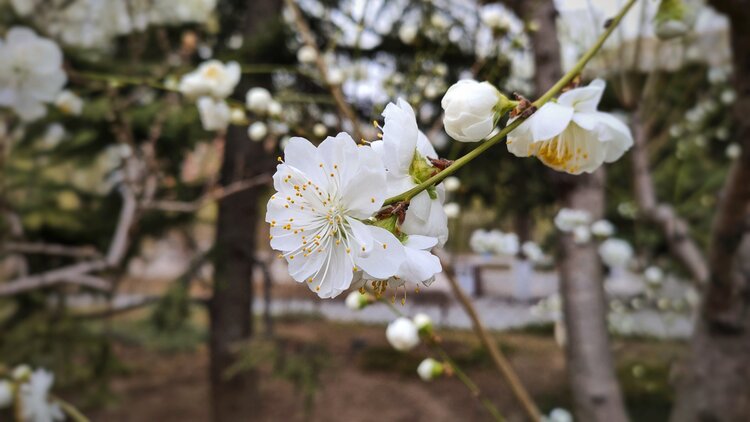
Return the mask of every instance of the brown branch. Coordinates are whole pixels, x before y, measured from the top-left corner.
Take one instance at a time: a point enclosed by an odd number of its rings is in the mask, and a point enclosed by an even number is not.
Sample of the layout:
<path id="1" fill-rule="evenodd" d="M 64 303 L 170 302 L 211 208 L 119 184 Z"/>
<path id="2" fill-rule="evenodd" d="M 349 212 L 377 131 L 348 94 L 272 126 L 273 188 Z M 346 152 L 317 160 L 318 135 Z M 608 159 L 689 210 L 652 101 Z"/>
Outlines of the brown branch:
<path id="1" fill-rule="evenodd" d="M 107 262 L 101 259 L 78 263 L 39 274 L 19 278 L 0 285 L 0 297 L 19 294 L 28 291 L 50 286 L 61 283 L 67 283 L 85 285 L 90 284 L 86 281 L 81 281 L 83 276 L 91 272 L 104 270 L 108 267 Z"/>
<path id="2" fill-rule="evenodd" d="M 688 223 L 678 216 L 672 206 L 659 202 L 655 192 L 654 184 L 648 159 L 647 142 L 651 135 L 651 123 L 642 118 L 638 112 L 633 119 L 634 144 L 630 153 L 633 170 L 635 197 L 641 216 L 646 220 L 656 225 L 660 228 L 668 243 L 670 251 L 683 265 L 691 275 L 695 282 L 701 285 L 707 283 L 709 276 L 709 268 L 702 252 L 690 234 Z"/>
<path id="3" fill-rule="evenodd" d="M 152 201 L 147 208 L 173 212 L 194 212 L 214 201 L 220 201 L 227 197 L 240 192 L 268 183 L 272 180 L 268 174 L 264 174 L 249 179 L 237 181 L 230 184 L 225 187 L 218 186 L 194 201 L 190 202 L 163 200 L 157 201 Z"/>
<path id="4" fill-rule="evenodd" d="M 329 90 L 342 116 L 350 121 L 357 141 L 364 138 L 355 112 L 346 101 L 342 91 L 340 85 L 328 82 L 328 67 L 318 47 L 314 36 L 310 28 L 304 19 L 300 10 L 294 0 L 285 0 L 286 3 L 292 13 L 295 24 L 300 35 L 306 45 L 314 49 L 316 53 L 316 65 L 321 75 L 322 82 Z"/>
<path id="5" fill-rule="evenodd" d="M 62 256 L 80 258 L 88 258 L 99 257 L 100 253 L 92 246 L 77 246 L 43 243 L 21 242 L 15 242 L 11 241 L 0 244 L 0 253 L 4 254 L 7 253 L 33 254 L 48 255 Z"/>
<path id="6" fill-rule="evenodd" d="M 441 258 L 441 262 L 443 270 L 456 297 L 471 320 L 474 331 L 480 341 L 489 353 L 494 364 L 505 380 L 529 417 L 534 421 L 541 420 L 541 414 L 539 410 L 510 363 L 498 347 L 483 324 L 478 314 L 471 301 L 458 284 L 453 267 L 446 262 L 446 260 Z"/>

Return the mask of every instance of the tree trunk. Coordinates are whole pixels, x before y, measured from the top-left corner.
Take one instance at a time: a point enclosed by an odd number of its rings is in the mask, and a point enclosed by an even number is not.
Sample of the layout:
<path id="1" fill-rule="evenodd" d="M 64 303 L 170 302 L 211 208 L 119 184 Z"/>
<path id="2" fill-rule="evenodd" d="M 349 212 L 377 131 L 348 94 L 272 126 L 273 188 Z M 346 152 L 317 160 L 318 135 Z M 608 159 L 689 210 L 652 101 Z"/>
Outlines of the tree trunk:
<path id="1" fill-rule="evenodd" d="M 730 18 L 734 68 L 733 83 L 739 97 L 732 112 L 737 131 L 737 142 L 742 145 L 742 156 L 733 163 L 721 195 L 712 229 L 709 256 L 710 279 L 704 291 L 704 299 L 691 343 L 690 356 L 680 374 L 675 408 L 671 419 L 676 422 L 705 421 L 729 422 L 750 420 L 750 366 L 748 360 L 750 349 L 750 235 L 747 223 L 750 191 L 750 122 L 747 118 L 750 113 L 750 28 L 747 23 L 750 18 L 750 10 L 747 0 L 716 0 L 712 3 Z"/>
<path id="2" fill-rule="evenodd" d="M 576 421 L 605 421 L 609 422 L 628 421 L 614 369 L 614 363 L 610 348 L 606 319 L 607 303 L 603 286 L 602 267 L 595 242 L 591 242 L 581 245 L 576 244 L 569 233 L 561 237 L 561 254 L 559 258 L 559 268 L 565 325 L 567 338 L 566 345 L 567 367 L 574 399 Z M 595 220 L 602 217 L 605 201 L 604 188 L 605 176 L 604 167 L 592 174 L 576 176 L 570 189 L 565 191 L 563 202 L 566 207 L 589 212 Z"/>
<path id="3" fill-rule="evenodd" d="M 214 262 L 215 268 L 213 297 L 210 302 L 210 370 L 212 415 L 214 422 L 230 422 L 251 420 L 261 403 L 258 389 L 257 374 L 253 371 L 243 371 L 230 378 L 226 377 L 227 369 L 234 364 L 240 347 L 246 346 L 253 333 L 252 312 L 253 289 L 252 276 L 256 261 L 255 251 L 260 205 L 259 200 L 264 187 L 260 186 L 224 198 L 219 204 Z M 274 0 L 228 0 L 219 3 L 218 7 L 222 24 L 221 40 L 237 33 L 244 33 L 246 48 L 242 57 L 243 62 L 279 63 L 278 55 L 283 53 L 283 40 L 273 36 L 283 34 L 278 29 L 281 3 Z M 237 180 L 247 179 L 273 170 L 274 161 L 262 142 L 253 142 L 248 139 L 246 127 L 231 126 L 227 134 L 221 173 L 221 184 L 225 186 Z M 244 92 L 249 86 L 249 77 L 244 75 L 237 92 Z M 271 81 L 255 79 L 252 83 L 266 86 Z M 221 49 L 224 43 L 220 41 L 217 46 Z"/>
<path id="4" fill-rule="evenodd" d="M 576 245 L 569 234 L 561 238 L 561 251 L 558 264 L 567 340 L 566 345 L 567 369 L 574 400 L 576 420 L 584 422 L 595 421 L 619 422 L 628 420 L 615 373 L 607 329 L 606 318 L 607 305 L 603 285 L 601 266 L 595 244 Z M 535 88 L 538 94 L 542 93 L 556 82 L 562 74 L 555 22 L 556 11 L 552 0 L 527 0 L 522 3 L 525 18 L 539 21 L 539 30 L 531 34 L 535 58 Z M 595 219 L 601 217 L 604 209 L 604 168 L 591 175 L 571 176 L 555 172 L 550 178 L 560 188 L 561 198 L 566 207 L 588 211 Z"/>
<path id="5" fill-rule="evenodd" d="M 218 422 L 247 420 L 259 403 L 256 376 L 253 371 L 245 371 L 228 378 L 224 374 L 235 361 L 237 350 L 241 343 L 249 340 L 252 334 L 252 274 L 255 260 L 256 224 L 258 217 L 258 201 L 259 189 L 253 188 L 227 197 L 220 202 L 216 233 L 214 290 L 210 305 L 210 342 L 211 360 L 210 367 L 213 420 Z M 258 173 L 251 164 L 262 154 L 261 143 L 249 141 L 244 128 L 232 127 L 227 135 L 221 178 L 222 185 L 253 176 Z"/>

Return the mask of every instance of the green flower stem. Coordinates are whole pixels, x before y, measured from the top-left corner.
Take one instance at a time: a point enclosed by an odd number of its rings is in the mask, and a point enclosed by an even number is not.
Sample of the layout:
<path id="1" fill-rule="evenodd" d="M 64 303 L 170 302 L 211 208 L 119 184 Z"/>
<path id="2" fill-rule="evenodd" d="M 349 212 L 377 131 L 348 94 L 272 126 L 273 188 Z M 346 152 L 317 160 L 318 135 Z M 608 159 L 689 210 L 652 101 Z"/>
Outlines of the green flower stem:
<path id="1" fill-rule="evenodd" d="M 51 396 L 52 400 L 56 402 L 69 417 L 75 422 L 90 422 L 90 420 L 77 409 L 74 406 L 58 397 L 54 396 Z"/>
<path id="2" fill-rule="evenodd" d="M 493 146 L 503 140 L 509 133 L 520 125 L 526 119 L 519 117 L 504 128 L 497 134 L 454 162 L 452 165 L 411 189 L 396 196 L 386 199 L 384 205 L 389 205 L 399 202 L 409 200 L 424 190 L 439 183 L 444 179 L 449 176 Z M 601 48 L 608 38 L 637 0 L 629 0 L 611 21 L 604 32 L 597 41 L 561 79 L 539 98 L 532 103 L 534 107 L 539 108 L 549 101 L 574 79 Z"/>
<path id="3" fill-rule="evenodd" d="M 450 356 L 440 344 L 436 341 L 434 337 L 429 337 L 426 342 L 429 347 L 438 354 L 443 361 L 449 365 L 456 376 L 466 387 L 469 391 L 485 408 L 491 415 L 496 422 L 504 422 L 505 419 L 490 400 L 482 394 L 481 390 Z M 395 315 L 403 318 L 404 315 L 397 307 L 386 298 L 382 297 L 377 299 L 388 306 Z"/>

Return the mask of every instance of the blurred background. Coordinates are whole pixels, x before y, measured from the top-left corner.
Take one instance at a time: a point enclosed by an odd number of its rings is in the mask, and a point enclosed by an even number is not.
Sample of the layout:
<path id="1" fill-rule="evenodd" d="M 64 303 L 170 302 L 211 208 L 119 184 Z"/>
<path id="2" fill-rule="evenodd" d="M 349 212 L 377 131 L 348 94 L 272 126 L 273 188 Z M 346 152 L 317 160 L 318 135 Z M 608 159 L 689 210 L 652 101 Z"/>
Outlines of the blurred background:
<path id="1" fill-rule="evenodd" d="M 452 141 L 443 131 L 440 101 L 447 88 L 464 77 L 489 81 L 503 91 L 533 99 L 545 91 L 590 47 L 625 1 L 323 0 L 0 0 L 0 113 L 0 365 L 6 373 L 21 364 L 54 372 L 54 392 L 95 421 L 340 421 L 421 421 L 492 420 L 455 375 L 425 382 L 416 374 L 417 365 L 433 352 L 426 344 L 403 354 L 388 346 L 384 327 L 395 318 L 390 302 L 406 315 L 429 314 L 443 346 L 508 420 L 528 420 L 473 330 L 472 320 L 455 295 L 452 280 L 468 295 L 491 337 L 513 366 L 543 415 L 557 408 L 574 410 L 559 268 L 567 256 L 554 220 L 574 183 L 531 159 L 517 159 L 499 145 L 445 182 L 450 238 L 441 252 L 445 270 L 430 287 L 386 297 L 360 310 L 346 305 L 346 294 L 325 301 L 294 281 L 269 246 L 265 211 L 277 158 L 291 135 L 317 142 L 345 130 L 356 139 L 376 140 L 385 104 L 402 97 L 414 107 L 420 127 L 443 158 L 456 159 L 476 146 Z M 687 30 L 679 37 L 664 40 L 654 23 L 659 1 L 640 0 L 581 76 L 585 83 L 598 76 L 609 84 L 600 108 L 615 113 L 632 127 L 637 147 L 607 168 L 606 180 L 597 188 L 604 201 L 591 220 L 607 221 L 577 234 L 596 247 L 602 259 L 589 280 L 593 291 L 603 290 L 601 313 L 569 317 L 602 319 L 610 339 L 611 367 L 632 421 L 666 421 L 675 401 L 680 364 L 688 355 L 701 296 L 698 284 L 708 271 L 701 255 L 710 245 L 712 220 L 727 173 L 743 151 L 731 110 L 738 97 L 732 78 L 729 18 L 700 1 L 691 1 Z M 241 76 L 217 125 L 179 85 L 182 77 L 211 59 L 240 64 Z M 44 79 L 51 53 L 12 50 L 11 28 L 25 27 L 59 47 L 65 82 L 34 98 L 44 111 L 25 104 L 11 74 L 26 65 Z M 607 238 L 621 240 L 613 249 L 601 248 Z M 10 411 L 0 409 L 0 420 L 14 420 Z M 695 255 L 680 253 L 686 241 Z"/>

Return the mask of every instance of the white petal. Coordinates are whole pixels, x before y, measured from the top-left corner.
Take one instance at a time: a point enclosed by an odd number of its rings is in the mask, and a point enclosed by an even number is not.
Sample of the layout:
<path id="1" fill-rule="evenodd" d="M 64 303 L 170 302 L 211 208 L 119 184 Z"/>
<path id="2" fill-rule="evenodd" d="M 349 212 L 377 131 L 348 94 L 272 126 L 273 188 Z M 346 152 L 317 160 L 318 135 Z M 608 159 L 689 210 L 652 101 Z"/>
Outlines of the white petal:
<path id="1" fill-rule="evenodd" d="M 358 155 L 358 166 L 354 168 L 355 173 L 350 175 L 350 179 L 342 189 L 342 202 L 351 217 L 363 219 L 368 218 L 380 209 L 386 197 L 386 174 L 382 162 L 375 151 L 365 146 L 361 146 L 355 151 Z"/>
<path id="2" fill-rule="evenodd" d="M 562 105 L 574 108 L 576 112 L 592 112 L 596 110 L 604 91 L 606 84 L 602 79 L 596 79 L 587 86 L 570 90 L 560 95 L 557 102 Z"/>
<path id="3" fill-rule="evenodd" d="M 554 103 L 546 103 L 529 118 L 520 125 L 520 127 L 511 132 L 510 136 L 513 136 L 515 131 L 520 130 L 527 133 L 519 136 L 530 136 L 532 142 L 544 141 L 552 138 L 562 133 L 569 124 L 574 114 L 574 109 Z"/>
<path id="4" fill-rule="evenodd" d="M 395 236 L 386 230 L 378 227 L 367 226 L 374 240 L 374 245 L 371 252 L 365 256 L 355 256 L 355 263 L 359 269 L 361 269 L 376 279 L 387 279 L 395 275 L 398 270 L 405 259 L 404 248 Z"/>

